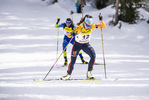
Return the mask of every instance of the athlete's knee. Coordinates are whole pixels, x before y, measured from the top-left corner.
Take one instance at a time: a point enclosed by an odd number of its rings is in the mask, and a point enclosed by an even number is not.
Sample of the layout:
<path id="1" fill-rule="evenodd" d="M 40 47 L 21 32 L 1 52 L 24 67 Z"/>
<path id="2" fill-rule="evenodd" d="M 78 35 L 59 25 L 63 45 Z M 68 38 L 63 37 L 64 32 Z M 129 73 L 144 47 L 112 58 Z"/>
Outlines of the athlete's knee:
<path id="1" fill-rule="evenodd" d="M 96 54 L 94 53 L 93 53 L 89 56 L 93 59 L 97 58 L 96 57 Z"/>
<path id="2" fill-rule="evenodd" d="M 63 41 L 63 49 L 66 48 L 66 47 L 68 43 L 65 41 Z"/>
<path id="3" fill-rule="evenodd" d="M 82 54 L 80 50 L 79 53 L 80 54 Z"/>
<path id="4" fill-rule="evenodd" d="M 96 54 L 94 53 L 93 52 L 93 57 L 96 58 Z"/>

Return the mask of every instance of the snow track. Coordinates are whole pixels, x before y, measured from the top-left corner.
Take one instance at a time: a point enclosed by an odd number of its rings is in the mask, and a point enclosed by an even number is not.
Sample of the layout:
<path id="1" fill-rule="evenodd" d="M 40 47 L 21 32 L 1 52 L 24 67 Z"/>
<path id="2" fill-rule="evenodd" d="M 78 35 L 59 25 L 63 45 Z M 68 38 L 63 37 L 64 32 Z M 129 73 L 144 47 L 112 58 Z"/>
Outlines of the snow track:
<path id="1" fill-rule="evenodd" d="M 84 9 L 84 14 L 88 13 L 92 15 L 94 19 L 94 23 L 99 23 L 98 16 L 99 12 L 101 12 L 103 16 L 103 19 L 107 25 L 107 29 L 103 29 L 104 42 L 107 72 L 107 78 L 109 79 L 104 79 L 104 73 L 103 65 L 98 65 L 94 66 L 93 74 L 96 78 L 103 79 L 102 81 L 33 81 L 32 79 L 41 79 L 45 76 L 48 71 L 52 66 L 56 59 L 57 30 L 54 26 L 58 17 L 61 17 L 61 22 L 65 22 L 66 17 L 71 17 L 70 10 L 75 10 L 75 5 L 70 6 L 66 6 L 62 0 L 60 2 L 53 5 L 47 6 L 46 2 L 39 0 L 0 0 L 0 100 L 149 100 L 149 51 L 149 31 L 148 24 L 144 21 L 137 23 L 139 24 L 131 25 L 122 22 L 122 28 L 120 29 L 116 28 L 119 26 L 114 27 L 108 26 L 108 22 L 112 19 L 113 14 L 116 12 L 109 6 L 101 10 L 97 10 L 93 8 L 87 4 Z M 93 31 L 90 43 L 95 50 L 96 54 L 96 63 L 103 63 L 102 56 L 102 52 L 101 35 L 100 30 L 93 30 Z M 56 65 L 52 70 L 46 79 L 57 79 L 62 76 L 66 75 L 67 67 L 57 69 L 57 66 L 63 64 L 63 57 L 61 57 Z M 73 72 L 71 78 L 73 79 L 82 78 L 86 78 L 87 65 L 80 64 L 76 64 Z M 62 52 L 63 29 L 60 29 L 59 44 L 59 53 Z M 79 22 L 82 15 L 74 13 L 73 17 L 75 23 Z M 85 60 L 89 61 L 89 56 L 82 52 Z M 141 14 L 147 17 L 147 13 L 142 9 L 140 9 Z M 69 56 L 71 51 L 72 45 L 69 45 L 67 51 Z M 64 0 L 69 4 L 74 4 L 73 0 Z M 78 56 L 77 62 L 80 63 L 80 60 Z M 112 80 L 118 78 L 117 82 Z M 68 60 L 70 61 L 70 57 Z"/>

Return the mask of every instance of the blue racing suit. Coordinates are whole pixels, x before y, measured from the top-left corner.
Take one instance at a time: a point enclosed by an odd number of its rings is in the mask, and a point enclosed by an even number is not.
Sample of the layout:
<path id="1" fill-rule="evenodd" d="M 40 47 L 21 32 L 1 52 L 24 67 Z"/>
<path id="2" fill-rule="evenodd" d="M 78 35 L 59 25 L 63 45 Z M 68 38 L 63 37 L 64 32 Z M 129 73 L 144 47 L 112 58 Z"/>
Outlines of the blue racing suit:
<path id="1" fill-rule="evenodd" d="M 63 43 L 62 46 L 63 46 L 63 50 L 66 51 L 68 49 L 66 47 L 71 39 L 71 38 L 69 38 L 67 35 L 68 35 L 70 32 L 72 32 L 72 30 L 74 30 L 75 27 L 74 24 L 73 25 L 71 24 L 70 27 L 67 27 L 66 23 L 62 23 L 59 25 L 56 24 L 56 26 L 55 27 L 63 27 L 64 30 L 64 38 L 63 38 Z M 70 42 L 73 45 L 75 40 L 75 37 L 73 37 L 72 41 Z M 79 52 L 79 56 L 80 56 L 80 58 L 82 59 L 83 57 L 81 52 Z M 67 56 L 67 54 L 64 54 L 64 57 L 66 57 Z M 65 48 L 66 48 L 66 49 Z M 65 50 L 64 49 L 65 49 Z"/>

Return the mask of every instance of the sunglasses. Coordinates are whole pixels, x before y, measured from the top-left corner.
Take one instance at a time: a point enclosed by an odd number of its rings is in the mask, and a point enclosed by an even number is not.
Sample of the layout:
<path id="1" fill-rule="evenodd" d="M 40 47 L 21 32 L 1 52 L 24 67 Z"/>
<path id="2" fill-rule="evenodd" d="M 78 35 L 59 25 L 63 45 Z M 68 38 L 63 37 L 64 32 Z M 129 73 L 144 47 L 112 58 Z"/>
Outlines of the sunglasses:
<path id="1" fill-rule="evenodd" d="M 87 27 L 91 27 L 92 26 L 85 23 L 86 28 Z"/>
<path id="2" fill-rule="evenodd" d="M 66 24 L 71 24 L 71 21 L 66 21 Z"/>

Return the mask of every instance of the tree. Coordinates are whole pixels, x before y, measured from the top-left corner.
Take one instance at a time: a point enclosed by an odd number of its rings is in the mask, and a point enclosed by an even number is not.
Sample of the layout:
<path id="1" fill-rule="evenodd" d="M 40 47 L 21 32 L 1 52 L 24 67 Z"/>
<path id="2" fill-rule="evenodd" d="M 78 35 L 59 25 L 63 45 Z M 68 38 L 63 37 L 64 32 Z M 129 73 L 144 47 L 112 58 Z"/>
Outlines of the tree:
<path id="1" fill-rule="evenodd" d="M 47 0 L 46 4 L 47 3 L 49 5 L 53 4 L 59 1 L 57 0 Z M 44 1 L 46 0 L 42 0 Z"/>
<path id="2" fill-rule="evenodd" d="M 105 7 L 106 7 L 106 2 L 108 2 L 108 0 L 95 0 L 95 4 L 97 9 L 101 9 Z"/>
<path id="3" fill-rule="evenodd" d="M 139 12 L 136 10 L 142 6 L 140 3 L 142 0 L 120 0 L 120 5 L 121 5 L 119 9 L 119 12 L 118 19 L 125 22 L 132 24 L 136 23 L 136 22 L 139 18 Z"/>
<path id="4" fill-rule="evenodd" d="M 116 0 L 116 7 L 115 20 L 114 25 L 117 25 L 118 21 L 118 10 L 119 4 L 119 0 Z"/>

